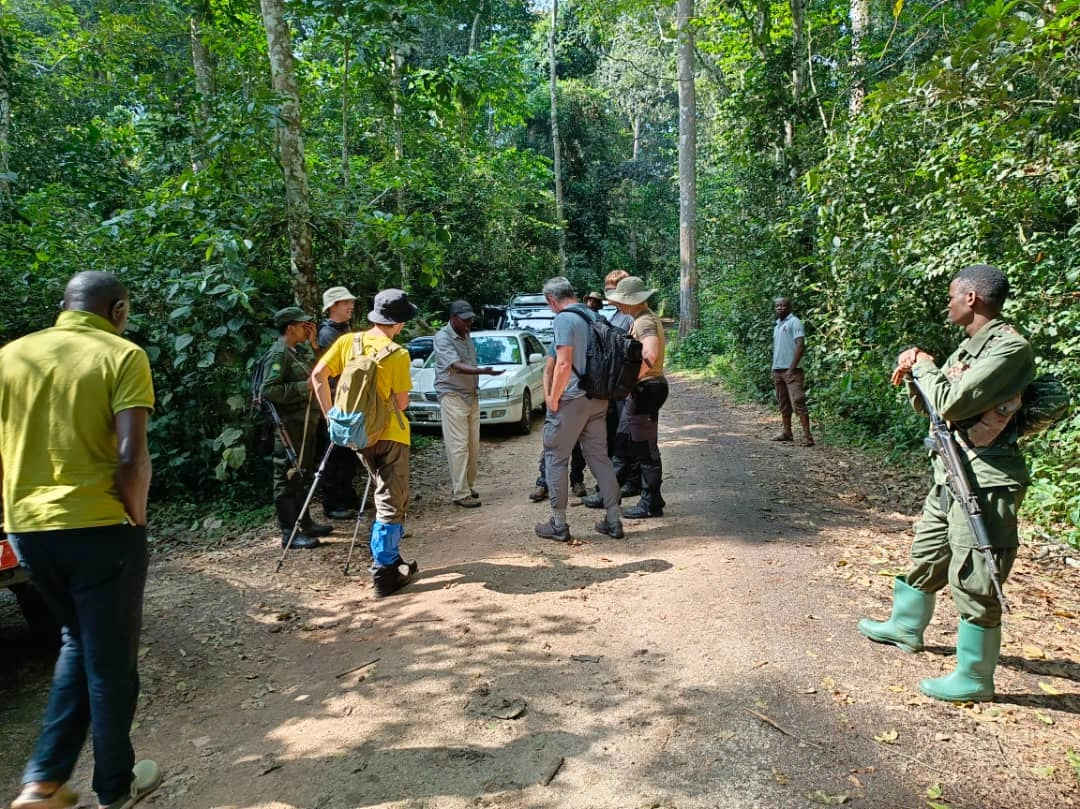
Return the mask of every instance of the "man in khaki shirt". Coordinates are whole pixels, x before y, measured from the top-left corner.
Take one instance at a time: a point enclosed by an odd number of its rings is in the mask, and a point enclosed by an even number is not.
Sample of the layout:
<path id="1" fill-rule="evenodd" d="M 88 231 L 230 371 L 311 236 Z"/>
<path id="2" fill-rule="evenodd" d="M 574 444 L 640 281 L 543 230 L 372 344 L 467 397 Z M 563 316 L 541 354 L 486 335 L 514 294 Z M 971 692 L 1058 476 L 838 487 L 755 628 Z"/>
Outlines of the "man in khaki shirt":
<path id="1" fill-rule="evenodd" d="M 662 463 L 658 443 L 658 413 L 668 396 L 668 384 L 663 372 L 665 349 L 665 336 L 661 320 L 645 303 L 656 290 L 647 288 L 641 278 L 629 276 L 620 281 L 614 290 L 607 292 L 607 299 L 622 313 L 634 319 L 629 334 L 641 342 L 643 359 L 637 387 L 627 400 L 620 418 L 614 457 L 614 465 L 620 486 L 631 485 L 637 482 L 629 479 L 633 462 L 639 463 L 641 494 L 638 504 L 623 510 L 623 516 L 630 519 L 662 516 L 666 503 L 661 495 Z M 603 504 L 594 496 L 583 499 L 583 503 L 590 507 L 599 507 Z"/>

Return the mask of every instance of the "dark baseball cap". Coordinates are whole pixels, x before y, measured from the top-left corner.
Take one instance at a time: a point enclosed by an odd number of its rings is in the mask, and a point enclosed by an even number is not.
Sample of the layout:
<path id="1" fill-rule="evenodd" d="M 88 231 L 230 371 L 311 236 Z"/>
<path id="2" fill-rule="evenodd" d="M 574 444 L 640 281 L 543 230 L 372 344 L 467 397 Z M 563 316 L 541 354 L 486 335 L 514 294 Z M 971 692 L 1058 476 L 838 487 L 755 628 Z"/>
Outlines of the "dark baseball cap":
<path id="1" fill-rule="evenodd" d="M 466 320 L 472 319 L 476 316 L 470 304 L 464 300 L 458 300 L 453 302 L 450 306 L 449 312 L 451 317 L 456 316 Z"/>
<path id="2" fill-rule="evenodd" d="M 369 322 L 382 325 L 392 325 L 405 322 L 413 318 L 418 313 L 418 307 L 409 301 L 405 291 L 393 288 L 380 291 L 374 298 L 373 307 L 367 316 Z"/>
<path id="3" fill-rule="evenodd" d="M 294 322 L 311 322 L 315 319 L 299 307 L 295 306 L 289 306 L 279 310 L 274 314 L 273 319 L 275 327 L 280 328 Z"/>

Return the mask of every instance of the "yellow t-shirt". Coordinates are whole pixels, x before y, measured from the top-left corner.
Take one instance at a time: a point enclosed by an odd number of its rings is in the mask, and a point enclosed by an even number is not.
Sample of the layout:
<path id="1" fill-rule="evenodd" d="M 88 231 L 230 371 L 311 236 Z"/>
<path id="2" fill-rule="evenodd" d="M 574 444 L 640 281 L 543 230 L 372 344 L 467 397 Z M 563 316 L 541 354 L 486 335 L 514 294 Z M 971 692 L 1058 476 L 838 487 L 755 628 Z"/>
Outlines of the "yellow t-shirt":
<path id="1" fill-rule="evenodd" d="M 380 361 L 376 381 L 378 395 L 385 400 L 390 400 L 391 393 L 406 393 L 411 390 L 410 361 L 408 351 L 400 347 Z M 335 340 L 322 356 L 320 361 L 325 364 L 331 378 L 339 377 L 352 354 L 355 334 L 347 333 Z M 394 405 L 391 403 L 391 414 L 385 431 L 379 436 L 379 440 L 387 440 L 410 445 L 411 437 L 408 420 L 402 412 L 394 413 Z M 374 329 L 362 333 L 364 353 L 372 358 L 394 341 Z"/>
<path id="2" fill-rule="evenodd" d="M 55 326 L 17 339 L 0 349 L 0 461 L 3 477 L 4 524 L 7 532 L 18 533 L 115 525 L 127 519 L 114 482 L 118 456 L 114 414 L 136 407 L 153 408 L 154 394 L 148 357 L 140 347 L 120 336 L 107 320 L 86 311 L 62 311 Z"/>

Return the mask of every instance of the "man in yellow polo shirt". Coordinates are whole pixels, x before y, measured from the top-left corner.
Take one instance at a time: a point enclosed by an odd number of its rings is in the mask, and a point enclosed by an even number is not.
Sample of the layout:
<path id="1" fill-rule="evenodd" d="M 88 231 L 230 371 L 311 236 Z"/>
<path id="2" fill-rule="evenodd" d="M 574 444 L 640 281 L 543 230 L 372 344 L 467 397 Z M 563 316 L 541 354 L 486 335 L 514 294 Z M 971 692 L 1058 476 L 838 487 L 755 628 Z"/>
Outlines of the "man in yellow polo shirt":
<path id="1" fill-rule="evenodd" d="M 155 401 L 148 358 L 142 349 L 120 336 L 128 321 L 129 301 L 126 289 L 112 274 L 86 271 L 71 278 L 64 292 L 63 310 L 54 326 L 13 341 L 0 350 L 0 460 L 5 526 L 21 559 L 64 631 L 41 735 L 23 774 L 23 790 L 11 805 L 15 809 L 72 806 L 79 800 L 66 786 L 91 726 L 94 750 L 93 787 L 103 808 L 123 807 L 154 790 L 162 779 L 157 763 L 147 760 L 136 763 L 129 735 L 139 691 L 137 660 L 148 559 L 146 524 L 151 465 L 147 443 L 147 422 Z"/>
<path id="2" fill-rule="evenodd" d="M 366 317 L 373 327 L 359 335 L 345 334 L 338 338 L 324 353 L 312 371 L 311 379 L 314 392 L 325 417 L 331 407 L 330 378 L 340 376 L 351 356 L 358 336 L 364 354 L 371 357 L 382 356 L 376 374 L 377 394 L 393 411 L 385 429 L 371 446 L 361 451 L 361 460 L 375 481 L 376 519 L 373 523 L 370 544 L 374 559 L 373 584 L 376 598 L 382 598 L 404 587 L 419 568 L 416 562 L 405 562 L 400 555 L 399 548 L 409 491 L 410 433 L 408 422 L 403 416 L 411 387 L 410 362 L 408 352 L 393 342 L 404 324 L 416 315 L 418 309 L 401 289 L 386 289 L 375 295 L 373 309 Z"/>

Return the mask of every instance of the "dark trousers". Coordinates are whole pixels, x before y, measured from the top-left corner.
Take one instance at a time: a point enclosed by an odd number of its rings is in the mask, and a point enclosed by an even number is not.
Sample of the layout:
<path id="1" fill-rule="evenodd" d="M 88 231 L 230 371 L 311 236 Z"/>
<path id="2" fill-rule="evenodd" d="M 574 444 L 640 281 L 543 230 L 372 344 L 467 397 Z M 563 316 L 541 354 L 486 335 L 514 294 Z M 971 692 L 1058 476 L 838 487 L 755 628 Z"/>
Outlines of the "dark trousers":
<path id="1" fill-rule="evenodd" d="M 584 482 L 584 471 L 586 467 L 586 461 L 580 443 L 575 443 L 571 457 L 569 479 L 571 485 Z M 542 451 L 539 461 L 538 467 L 539 471 L 535 485 L 547 488 L 546 473 L 546 454 Z"/>
<path id="2" fill-rule="evenodd" d="M 46 602 L 62 626 L 63 643 L 56 664 L 40 736 L 23 776 L 23 782 L 68 781 L 89 730 L 92 734 L 94 758 L 93 788 L 102 804 L 110 804 L 129 794 L 135 757 L 129 735 L 139 691 L 137 661 L 148 558 L 145 528 L 123 525 L 15 534 L 10 536 Z"/>
<path id="3" fill-rule="evenodd" d="M 360 463 L 357 453 L 349 448 L 334 445 L 326 464 L 321 483 L 324 507 L 327 511 L 347 509 L 354 509 L 358 507 L 358 498 L 354 483 L 355 476 Z"/>
<path id="4" fill-rule="evenodd" d="M 315 452 L 319 422 L 313 419 L 307 426 L 306 436 L 304 421 L 291 419 L 284 422 L 304 475 L 300 476 L 290 462 L 280 435 L 275 434 L 273 457 L 273 490 L 276 515 L 281 529 L 291 529 L 298 519 L 309 486 L 315 472 L 316 459 Z"/>
<path id="5" fill-rule="evenodd" d="M 642 501 L 651 509 L 662 508 L 665 504 L 661 495 L 662 475 L 662 463 L 658 443 L 658 413 L 668 396 L 668 383 L 662 376 L 642 381 L 624 404 L 616 445 L 614 464 L 619 485 L 632 484 L 640 480 Z M 639 469 L 638 473 L 633 472 L 635 461 Z"/>

